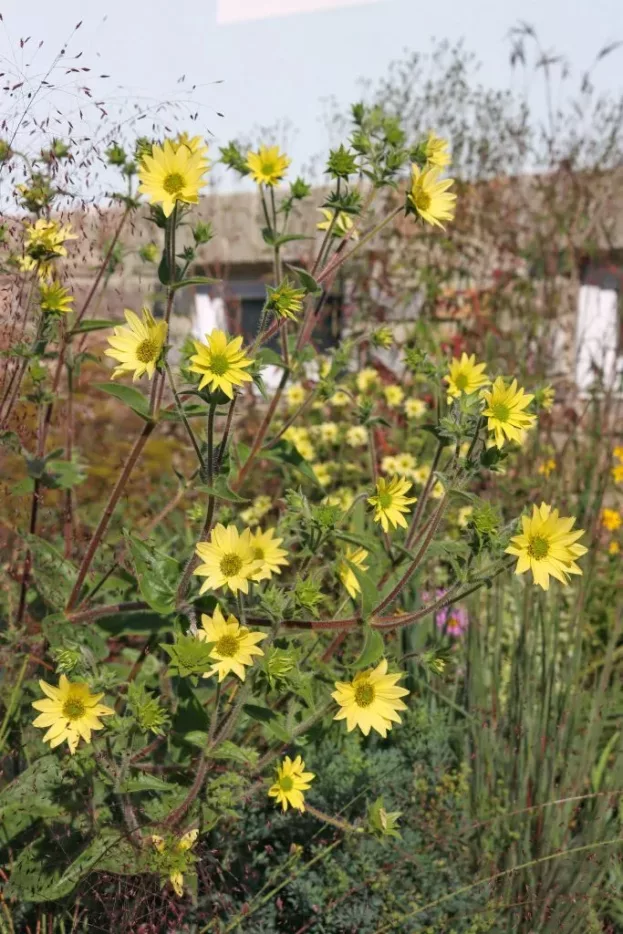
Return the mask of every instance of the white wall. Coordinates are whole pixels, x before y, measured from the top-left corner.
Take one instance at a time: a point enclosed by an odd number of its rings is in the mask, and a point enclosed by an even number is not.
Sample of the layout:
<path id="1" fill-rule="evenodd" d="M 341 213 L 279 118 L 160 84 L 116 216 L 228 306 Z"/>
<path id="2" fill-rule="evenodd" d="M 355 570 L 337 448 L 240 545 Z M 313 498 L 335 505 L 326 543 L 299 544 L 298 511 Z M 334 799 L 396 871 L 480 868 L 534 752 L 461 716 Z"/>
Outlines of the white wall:
<path id="1" fill-rule="evenodd" d="M 583 285 L 579 291 L 575 355 L 575 370 L 576 384 L 581 392 L 588 392 L 595 379 L 595 367 L 602 371 L 604 388 L 618 388 L 620 384 L 620 375 L 623 371 L 623 356 L 617 356 L 619 327 L 618 316 L 618 300 L 617 291 L 610 289 L 604 289 L 591 285 Z"/>

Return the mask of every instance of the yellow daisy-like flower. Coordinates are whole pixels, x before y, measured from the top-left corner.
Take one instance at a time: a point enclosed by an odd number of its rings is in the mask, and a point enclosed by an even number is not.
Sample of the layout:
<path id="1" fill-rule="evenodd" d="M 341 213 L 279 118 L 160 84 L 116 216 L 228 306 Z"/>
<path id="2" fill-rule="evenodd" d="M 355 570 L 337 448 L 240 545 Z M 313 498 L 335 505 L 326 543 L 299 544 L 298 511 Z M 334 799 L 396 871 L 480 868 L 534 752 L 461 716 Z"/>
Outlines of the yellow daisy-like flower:
<path id="1" fill-rule="evenodd" d="M 266 633 L 250 630 L 240 624 L 236 617 L 231 614 L 225 619 L 217 604 L 212 617 L 202 613 L 201 620 L 203 629 L 197 632 L 197 638 L 205 642 L 215 643 L 210 656 L 217 663 L 207 672 L 202 675 L 206 678 L 218 673 L 219 683 L 232 671 L 243 682 L 246 675 L 245 666 L 253 666 L 255 656 L 263 656 L 265 652 L 256 644 L 266 638 Z"/>
<path id="2" fill-rule="evenodd" d="M 338 574 L 342 582 L 350 597 L 354 599 L 361 589 L 358 579 L 349 564 L 353 564 L 362 571 L 368 571 L 368 566 L 364 563 L 369 554 L 367 550 L 362 547 L 357 549 L 348 545 L 345 555 L 345 560 L 341 561 L 338 566 Z"/>
<path id="3" fill-rule="evenodd" d="M 289 806 L 302 812 L 305 811 L 303 792 L 309 789 L 311 781 L 315 778 L 315 773 L 305 772 L 305 763 L 299 754 L 293 762 L 287 755 L 277 769 L 277 779 L 268 792 L 269 796 L 275 798 L 277 803 L 282 805 L 284 813 Z"/>
<path id="4" fill-rule="evenodd" d="M 611 469 L 611 473 L 614 480 L 617 484 L 623 483 L 623 464 L 618 464 Z"/>
<path id="5" fill-rule="evenodd" d="M 456 194 L 447 191 L 454 183 L 453 179 L 440 179 L 440 170 L 434 166 L 421 169 L 414 163 L 412 169 L 411 187 L 408 193 L 408 201 L 417 214 L 427 223 L 443 228 L 442 221 L 453 221 L 455 213 Z"/>
<path id="6" fill-rule="evenodd" d="M 460 359 L 453 358 L 449 367 L 449 373 L 443 378 L 448 384 L 448 404 L 455 398 L 459 398 L 462 394 L 470 395 L 486 386 L 491 382 L 486 373 L 486 363 L 476 363 L 475 355 L 468 356 L 464 351 Z"/>
<path id="7" fill-rule="evenodd" d="M 168 876 L 176 895 L 181 898 L 183 894 L 184 878 L 183 871 L 179 866 L 180 862 L 185 863 L 189 858 L 180 860 L 181 855 L 193 848 L 198 836 L 198 828 L 187 832 L 178 840 L 167 846 L 164 838 L 158 835 L 151 835 L 151 841 L 158 853 L 165 857 L 165 864 L 168 864 Z"/>
<path id="8" fill-rule="evenodd" d="M 104 351 L 105 355 L 117 360 L 120 365 L 115 368 L 112 374 L 113 379 L 127 372 L 133 372 L 133 381 L 139 380 L 146 372 L 150 380 L 153 376 L 166 340 L 167 332 L 167 325 L 165 321 L 156 322 L 148 308 L 142 308 L 142 321 L 131 309 L 125 309 L 124 313 L 128 327 L 114 327 L 113 337 L 108 338 L 109 348 Z"/>
<path id="9" fill-rule="evenodd" d="M 56 221 L 39 218 L 34 225 L 28 225 L 25 229 L 26 238 L 24 245 L 26 254 L 34 261 L 48 260 L 67 256 L 67 250 L 65 246 L 65 242 L 72 239 L 77 239 L 77 235 L 72 232 L 71 226 L 60 224 Z"/>
<path id="10" fill-rule="evenodd" d="M 611 541 L 608 547 L 608 553 L 613 556 L 618 555 L 621 549 L 619 543 L 615 541 Z"/>
<path id="11" fill-rule="evenodd" d="M 422 400 L 416 399 L 407 399 L 404 404 L 405 413 L 408 418 L 418 418 L 425 414 L 427 410 L 426 404 Z"/>
<path id="12" fill-rule="evenodd" d="M 429 135 L 424 147 L 425 155 L 428 163 L 441 169 L 447 167 L 451 161 L 451 157 L 448 151 L 449 144 L 447 140 L 437 136 L 434 132 L 430 131 Z"/>
<path id="13" fill-rule="evenodd" d="M 542 503 L 540 507 L 533 506 L 532 517 L 522 516 L 523 534 L 513 537 L 505 553 L 517 556 L 516 574 L 522 574 L 531 569 L 535 583 L 545 590 L 549 590 L 549 576 L 553 576 L 564 584 L 569 584 L 569 575 L 583 573 L 574 560 L 587 553 L 587 548 L 577 543 L 579 538 L 585 534 L 583 530 L 572 530 L 576 520 L 572 517 L 561 518 L 557 509 L 552 510 L 550 505 Z"/>
<path id="14" fill-rule="evenodd" d="M 376 369 L 372 367 L 365 367 L 357 374 L 356 381 L 357 388 L 360 392 L 364 393 L 375 387 L 379 382 L 379 375 Z"/>
<path id="15" fill-rule="evenodd" d="M 145 194 L 152 204 L 160 204 L 166 217 L 170 216 L 177 202 L 197 204 L 199 200 L 199 192 L 206 182 L 202 178 L 208 167 L 200 151 L 191 152 L 187 145 L 175 145 L 169 140 L 165 140 L 163 146 L 154 143 L 151 155 L 145 153 L 139 164 L 139 192 Z"/>
<path id="16" fill-rule="evenodd" d="M 53 749 L 67 739 L 71 755 L 75 752 L 81 737 L 87 743 L 91 743 L 91 731 L 103 729 L 104 725 L 99 718 L 115 714 L 114 710 L 107 706 L 99 703 L 104 694 L 91 694 L 87 684 L 79 682 L 71 682 L 62 674 L 57 688 L 40 679 L 39 686 L 48 699 L 33 702 L 32 706 L 41 713 L 33 722 L 34 727 L 48 728 L 43 738 Z"/>
<path id="17" fill-rule="evenodd" d="M 547 478 L 555 471 L 556 467 L 556 462 L 554 458 L 549 458 L 539 465 L 537 469 L 538 474 L 543 476 Z"/>
<path id="18" fill-rule="evenodd" d="M 360 447 L 365 446 L 368 442 L 368 433 L 365 427 L 361 425 L 349 427 L 346 433 L 346 443 L 351 447 Z"/>
<path id="19" fill-rule="evenodd" d="M 352 401 L 349 396 L 345 391 L 341 390 L 337 390 L 331 397 L 329 401 L 332 406 L 337 407 L 342 407 L 348 405 Z"/>
<path id="20" fill-rule="evenodd" d="M 367 737 L 372 728 L 385 738 L 393 723 L 400 723 L 401 719 L 397 711 L 406 709 L 406 704 L 399 699 L 410 692 L 396 684 L 403 676 L 402 672 L 387 674 L 388 664 L 384 658 L 377 667 L 357 674 L 351 682 L 336 682 L 336 691 L 331 694 L 341 708 L 335 716 L 335 720 L 346 719 L 348 733 L 358 726 Z"/>
<path id="21" fill-rule="evenodd" d="M 196 553 L 203 563 L 196 568 L 193 574 L 206 578 L 201 587 L 200 595 L 209 589 L 215 590 L 226 586 L 234 593 L 241 591 L 247 595 L 250 581 L 262 568 L 262 562 L 255 558 L 252 542 L 252 531 L 247 528 L 240 534 L 235 526 L 230 524 L 226 527 L 219 523 L 214 527 L 209 541 L 197 543 Z"/>
<path id="22" fill-rule="evenodd" d="M 275 538 L 275 529 L 269 529 L 263 533 L 259 528 L 251 537 L 251 545 L 255 559 L 261 562 L 261 568 L 251 577 L 255 581 L 260 581 L 270 579 L 272 575 L 281 573 L 281 567 L 290 565 L 286 557 L 287 551 L 279 547 L 283 540 L 282 538 Z"/>
<path id="23" fill-rule="evenodd" d="M 209 167 L 208 157 L 208 147 L 203 138 L 198 135 L 191 137 L 185 131 L 178 134 L 177 138 L 172 142 L 176 150 L 183 145 L 189 150 L 191 154 L 199 154 L 206 165 L 206 168 Z"/>
<path id="24" fill-rule="evenodd" d="M 261 145 L 257 152 L 249 151 L 247 155 L 247 166 L 254 181 L 258 184 L 264 184 L 268 186 L 275 186 L 283 177 L 291 161 L 285 154 L 281 153 L 278 146 L 269 147 Z"/>
<path id="25" fill-rule="evenodd" d="M 473 506 L 466 506 L 459 509 L 457 519 L 457 523 L 460 528 L 466 528 L 472 515 L 474 510 Z"/>
<path id="26" fill-rule="evenodd" d="M 555 391 L 552 387 L 548 385 L 535 393 L 535 398 L 538 405 L 545 411 L 550 411 L 553 407 L 555 399 Z"/>
<path id="27" fill-rule="evenodd" d="M 332 472 L 333 468 L 330 462 L 327 463 L 323 462 L 318 462 L 316 463 L 312 463 L 311 466 L 318 482 L 322 487 L 326 487 L 331 483 L 332 477 Z"/>
<path id="28" fill-rule="evenodd" d="M 491 390 L 482 390 L 481 394 L 487 404 L 482 414 L 488 418 L 488 430 L 494 433 L 495 444 L 501 449 L 506 440 L 522 443 L 526 431 L 533 426 L 537 416 L 529 414 L 524 411 L 534 398 L 532 394 L 526 394 L 522 388 L 518 389 L 517 381 L 513 380 L 511 384 L 507 387 L 502 377 L 498 377 L 494 382 Z"/>
<path id="29" fill-rule="evenodd" d="M 613 454 L 614 458 L 623 463 L 623 446 L 615 446 L 613 450 Z"/>
<path id="30" fill-rule="evenodd" d="M 231 400 L 234 395 L 234 388 L 241 386 L 246 382 L 251 382 L 252 378 L 245 370 L 253 364 L 243 348 L 241 335 L 230 340 L 223 330 L 213 329 L 206 337 L 206 343 L 193 341 L 197 353 L 190 358 L 191 365 L 190 371 L 201 375 L 199 389 L 208 386 L 211 392 L 220 389 Z"/>
<path id="31" fill-rule="evenodd" d="M 384 478 L 379 478 L 376 484 L 376 493 L 368 498 L 368 502 L 375 507 L 374 514 L 374 521 L 380 522 L 384 531 L 388 532 L 390 524 L 394 527 L 401 526 L 406 528 L 407 524 L 403 514 L 409 512 L 408 506 L 416 502 L 416 498 L 404 495 L 412 488 L 412 483 L 403 477 L 394 476 L 389 482 Z"/>
<path id="32" fill-rule="evenodd" d="M 339 211 L 332 228 L 332 236 L 341 238 L 350 232 L 354 225 L 354 221 L 353 217 L 344 211 Z M 317 229 L 321 231 L 327 231 L 331 225 L 335 212 L 326 208 L 317 209 L 323 214 L 324 220 L 317 223 Z M 355 241 L 359 239 L 359 233 L 356 231 L 350 235 L 350 240 Z"/>
<path id="33" fill-rule="evenodd" d="M 307 396 L 307 392 L 301 383 L 294 383 L 288 387 L 285 393 L 286 401 L 288 408 L 293 409 L 298 408 L 305 400 Z"/>
<path id="34" fill-rule="evenodd" d="M 620 513 L 617 510 L 606 508 L 602 510 L 601 520 L 603 527 L 610 531 L 615 531 L 623 525 L 623 520 Z"/>
<path id="35" fill-rule="evenodd" d="M 267 287 L 267 307 L 278 317 L 293 320 L 297 320 L 298 314 L 302 311 L 305 294 L 305 289 L 297 289 L 291 281 L 286 277 L 277 288 Z"/>
<path id="36" fill-rule="evenodd" d="M 74 300 L 67 289 L 63 287 L 60 283 L 53 281 L 48 283 L 42 283 L 40 286 L 40 307 L 42 312 L 65 314 L 71 313 Z"/>
<path id="37" fill-rule="evenodd" d="M 400 405 L 404 398 L 404 392 L 400 386 L 394 384 L 392 385 L 385 386 L 383 391 L 387 405 L 391 407 L 396 407 Z"/>

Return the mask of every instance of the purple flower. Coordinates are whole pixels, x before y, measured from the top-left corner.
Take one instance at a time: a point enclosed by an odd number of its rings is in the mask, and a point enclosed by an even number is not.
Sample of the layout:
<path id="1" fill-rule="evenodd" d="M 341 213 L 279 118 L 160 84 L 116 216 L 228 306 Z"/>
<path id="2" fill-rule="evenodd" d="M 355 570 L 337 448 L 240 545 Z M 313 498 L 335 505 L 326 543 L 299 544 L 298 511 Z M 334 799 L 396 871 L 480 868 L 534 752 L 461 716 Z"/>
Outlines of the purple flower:
<path id="1" fill-rule="evenodd" d="M 438 610 L 435 614 L 435 622 L 437 627 L 453 638 L 459 638 L 465 634 L 469 624 L 468 614 L 465 607 L 449 605 Z M 422 599 L 425 605 L 442 599 L 446 591 L 442 589 L 437 589 L 434 594 L 427 592 L 422 592 Z"/>

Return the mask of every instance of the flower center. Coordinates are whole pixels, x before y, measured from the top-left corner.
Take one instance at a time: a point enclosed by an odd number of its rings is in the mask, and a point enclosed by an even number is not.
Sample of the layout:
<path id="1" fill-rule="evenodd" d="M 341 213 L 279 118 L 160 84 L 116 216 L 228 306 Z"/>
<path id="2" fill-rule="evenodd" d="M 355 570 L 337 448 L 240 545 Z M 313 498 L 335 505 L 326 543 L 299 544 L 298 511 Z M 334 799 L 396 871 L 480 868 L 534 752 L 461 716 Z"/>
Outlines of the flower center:
<path id="1" fill-rule="evenodd" d="M 139 361 L 143 363 L 148 363 L 155 360 L 159 352 L 158 344 L 152 339 L 147 338 L 139 343 L 136 349 L 136 356 Z"/>
<path id="2" fill-rule="evenodd" d="M 464 391 L 467 387 L 469 381 L 468 376 L 464 373 L 459 373 L 455 379 L 455 383 L 456 387 L 459 391 Z"/>
<path id="3" fill-rule="evenodd" d="M 259 547 L 255 547 L 253 550 L 253 554 L 254 558 L 260 560 L 264 560 L 265 555 L 263 549 Z"/>
<path id="4" fill-rule="evenodd" d="M 391 493 L 387 492 L 380 492 L 378 495 L 378 499 L 379 505 L 381 509 L 387 509 L 391 507 L 393 498 Z"/>
<path id="5" fill-rule="evenodd" d="M 220 565 L 220 570 L 225 577 L 232 577 L 237 575 L 242 568 L 243 563 L 241 558 L 236 553 L 231 553 L 223 556 Z"/>
<path id="6" fill-rule="evenodd" d="M 226 374 L 229 368 L 229 362 L 227 358 L 224 354 L 215 354 L 211 356 L 210 369 L 216 376 L 222 376 Z"/>
<path id="7" fill-rule="evenodd" d="M 292 790 L 294 786 L 294 782 L 291 776 L 284 776 L 280 779 L 279 783 L 281 790 L 285 792 L 288 792 Z"/>
<path id="8" fill-rule="evenodd" d="M 239 638 L 233 635 L 223 635 L 217 642 L 214 649 L 218 654 L 225 658 L 230 658 L 236 655 L 239 647 Z"/>
<path id="9" fill-rule="evenodd" d="M 548 555 L 549 549 L 549 542 L 545 539 L 538 536 L 529 539 L 528 550 L 528 554 L 533 558 L 537 560 L 542 560 Z"/>
<path id="10" fill-rule="evenodd" d="M 510 412 L 510 408 L 502 403 L 496 403 L 491 406 L 491 410 L 494 418 L 501 422 L 506 422 L 509 420 Z"/>
<path id="11" fill-rule="evenodd" d="M 64 704 L 62 710 L 63 716 L 72 721 L 80 719 L 84 716 L 86 708 L 83 702 L 76 698 L 69 698 Z"/>
<path id="12" fill-rule="evenodd" d="M 178 195 L 184 187 L 185 183 L 183 176 L 178 173 L 173 173 L 165 176 L 163 183 L 163 187 L 166 192 L 171 195 Z"/>
<path id="13" fill-rule="evenodd" d="M 420 187 L 415 187 L 412 192 L 412 197 L 416 207 L 420 211 L 428 211 L 431 204 L 431 198 L 429 194 Z"/>
<path id="14" fill-rule="evenodd" d="M 373 703 L 375 696 L 375 688 L 368 682 L 366 681 L 355 686 L 354 698 L 357 705 L 362 708 L 367 708 Z"/>
<path id="15" fill-rule="evenodd" d="M 265 161 L 262 165 L 262 171 L 265 176 L 270 177 L 274 176 L 277 171 L 277 167 L 275 161 Z"/>

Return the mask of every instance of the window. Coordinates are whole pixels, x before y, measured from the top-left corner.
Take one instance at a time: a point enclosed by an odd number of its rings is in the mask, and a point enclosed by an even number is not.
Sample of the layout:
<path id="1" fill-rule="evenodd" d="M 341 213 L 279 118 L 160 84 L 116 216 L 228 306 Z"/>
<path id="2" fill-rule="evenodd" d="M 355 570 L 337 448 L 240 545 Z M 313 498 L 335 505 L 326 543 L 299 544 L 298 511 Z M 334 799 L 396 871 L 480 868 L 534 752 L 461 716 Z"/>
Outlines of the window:
<path id="1" fill-rule="evenodd" d="M 576 332 L 575 361 L 575 373 L 576 383 L 580 392 L 587 392 L 595 385 L 607 390 L 618 390 L 622 389 L 623 365 L 623 343 L 621 303 L 623 276 L 623 268 L 604 264 L 587 266 L 584 272 L 582 285 L 579 292 Z"/>

